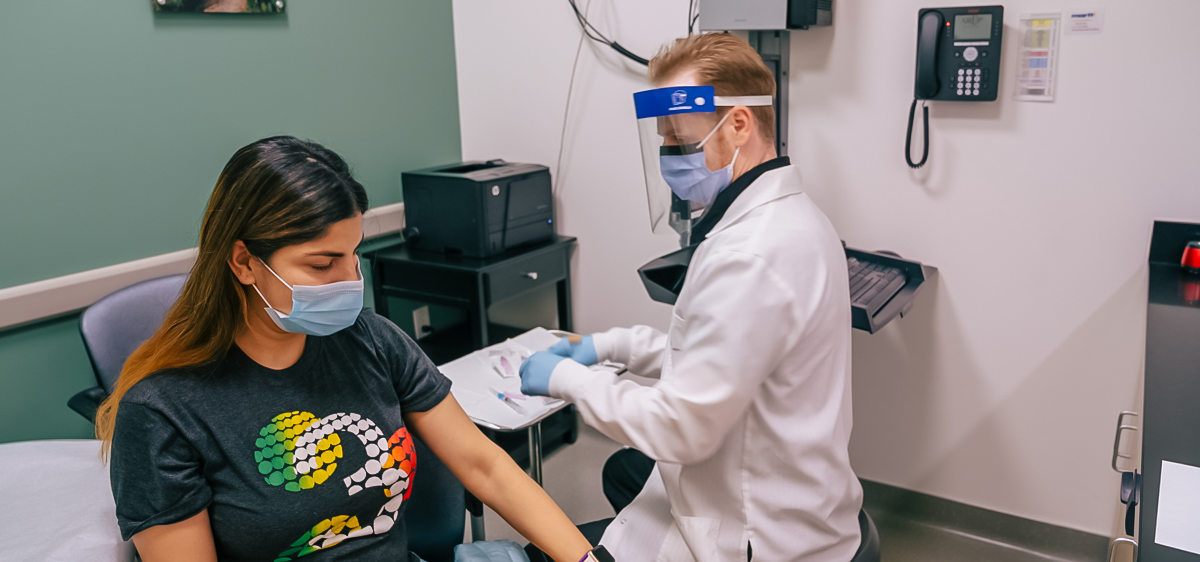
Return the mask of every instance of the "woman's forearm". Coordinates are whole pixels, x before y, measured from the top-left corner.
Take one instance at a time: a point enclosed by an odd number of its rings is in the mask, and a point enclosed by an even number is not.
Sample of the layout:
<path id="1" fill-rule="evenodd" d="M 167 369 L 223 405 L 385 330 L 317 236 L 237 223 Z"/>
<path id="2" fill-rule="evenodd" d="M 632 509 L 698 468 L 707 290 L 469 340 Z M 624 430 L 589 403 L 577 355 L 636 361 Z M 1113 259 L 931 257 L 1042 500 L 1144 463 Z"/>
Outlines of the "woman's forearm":
<path id="1" fill-rule="evenodd" d="M 406 416 L 406 424 L 414 429 L 434 453 L 472 494 L 499 513 L 510 525 L 557 562 L 578 562 L 591 548 L 590 544 L 547 494 L 522 471 L 502 449 L 486 438 L 462 410 L 451 394 L 429 411 L 412 413 Z"/>
<path id="2" fill-rule="evenodd" d="M 576 562 L 592 549 L 590 544 L 543 489 L 539 486 L 506 455 L 497 447 L 498 455 L 488 470 L 484 471 L 477 483 L 467 486 L 471 493 L 494 510 L 519 533 L 557 562 Z"/>

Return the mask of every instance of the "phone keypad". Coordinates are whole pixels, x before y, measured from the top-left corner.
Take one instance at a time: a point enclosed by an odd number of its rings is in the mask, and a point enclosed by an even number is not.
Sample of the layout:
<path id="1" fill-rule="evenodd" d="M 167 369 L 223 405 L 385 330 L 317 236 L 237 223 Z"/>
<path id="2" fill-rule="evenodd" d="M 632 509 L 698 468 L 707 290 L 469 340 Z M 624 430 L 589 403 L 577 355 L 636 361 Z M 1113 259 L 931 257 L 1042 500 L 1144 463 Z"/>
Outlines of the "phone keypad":
<path id="1" fill-rule="evenodd" d="M 959 68 L 957 72 L 956 81 L 956 95 L 966 97 L 979 96 L 981 89 L 986 89 L 987 85 L 986 81 L 989 77 L 990 73 L 988 69 L 971 68 Z"/>

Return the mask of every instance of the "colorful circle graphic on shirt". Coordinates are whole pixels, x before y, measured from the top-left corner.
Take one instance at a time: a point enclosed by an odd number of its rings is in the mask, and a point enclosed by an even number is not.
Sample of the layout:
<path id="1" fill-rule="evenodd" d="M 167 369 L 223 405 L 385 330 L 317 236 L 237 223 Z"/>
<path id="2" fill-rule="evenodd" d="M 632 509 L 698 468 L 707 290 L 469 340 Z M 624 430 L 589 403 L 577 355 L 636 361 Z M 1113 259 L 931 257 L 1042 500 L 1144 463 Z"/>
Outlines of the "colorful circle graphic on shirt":
<path id="1" fill-rule="evenodd" d="M 364 527 L 356 517 L 341 515 L 322 520 L 276 557 L 275 562 L 285 562 L 335 545 L 350 538 L 385 533 L 394 526 L 400 505 L 411 493 L 412 476 L 416 467 L 416 456 L 412 438 L 403 426 L 386 439 L 373 421 L 354 413 L 336 413 L 318 419 L 310 412 L 293 411 L 279 414 L 259 431 L 254 456 L 259 471 L 268 485 L 283 488 L 290 492 L 301 492 L 326 483 L 336 471 L 346 445 L 342 434 L 354 435 L 365 448 L 367 459 L 363 466 L 340 479 L 350 496 L 371 488 L 383 488 L 383 494 L 388 500 L 379 510 L 374 520 Z M 348 468 L 338 473 L 345 474 Z"/>

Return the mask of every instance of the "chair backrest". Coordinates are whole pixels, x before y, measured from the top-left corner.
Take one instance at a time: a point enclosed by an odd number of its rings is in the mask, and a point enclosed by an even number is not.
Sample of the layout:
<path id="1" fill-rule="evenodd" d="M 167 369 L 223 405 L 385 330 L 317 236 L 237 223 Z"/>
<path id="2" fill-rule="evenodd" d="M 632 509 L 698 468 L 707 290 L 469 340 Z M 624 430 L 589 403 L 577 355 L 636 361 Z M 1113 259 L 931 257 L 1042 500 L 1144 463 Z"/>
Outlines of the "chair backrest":
<path id="1" fill-rule="evenodd" d="M 414 475 L 412 493 L 406 503 L 404 518 L 409 540 L 409 549 L 428 562 L 452 562 L 454 558 L 453 548 L 463 542 L 465 527 L 465 489 L 445 465 L 418 439 L 415 440 L 417 459 L 417 469 Z"/>
<path id="2" fill-rule="evenodd" d="M 185 273 L 146 280 L 118 290 L 102 298 L 84 311 L 81 317 L 80 332 L 99 386 L 110 394 L 127 358 L 156 331 L 163 321 L 168 310 L 177 299 L 187 277 Z"/>

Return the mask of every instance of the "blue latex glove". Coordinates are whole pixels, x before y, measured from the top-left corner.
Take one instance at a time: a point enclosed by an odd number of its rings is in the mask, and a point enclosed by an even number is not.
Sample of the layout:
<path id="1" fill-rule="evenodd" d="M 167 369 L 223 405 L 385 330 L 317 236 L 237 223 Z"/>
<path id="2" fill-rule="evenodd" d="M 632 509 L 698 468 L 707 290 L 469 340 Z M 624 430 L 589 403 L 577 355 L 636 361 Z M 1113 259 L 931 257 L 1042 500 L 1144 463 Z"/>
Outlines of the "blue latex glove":
<path id="1" fill-rule="evenodd" d="M 454 562 L 529 562 L 529 558 L 521 547 L 512 541 L 502 540 L 498 541 L 474 542 L 459 545 L 454 548 Z"/>
<path id="2" fill-rule="evenodd" d="M 562 338 L 555 344 L 548 349 L 548 351 L 557 355 L 570 358 L 583 365 L 588 366 L 595 365 L 598 361 L 598 357 L 593 338 L 591 335 L 582 337 L 582 342 L 575 344 L 570 343 L 569 338 Z"/>
<path id="3" fill-rule="evenodd" d="M 525 360 L 520 367 L 521 387 L 521 392 L 526 395 L 549 396 L 549 386 L 551 375 L 558 364 L 568 358 L 546 351 L 539 351 Z"/>

